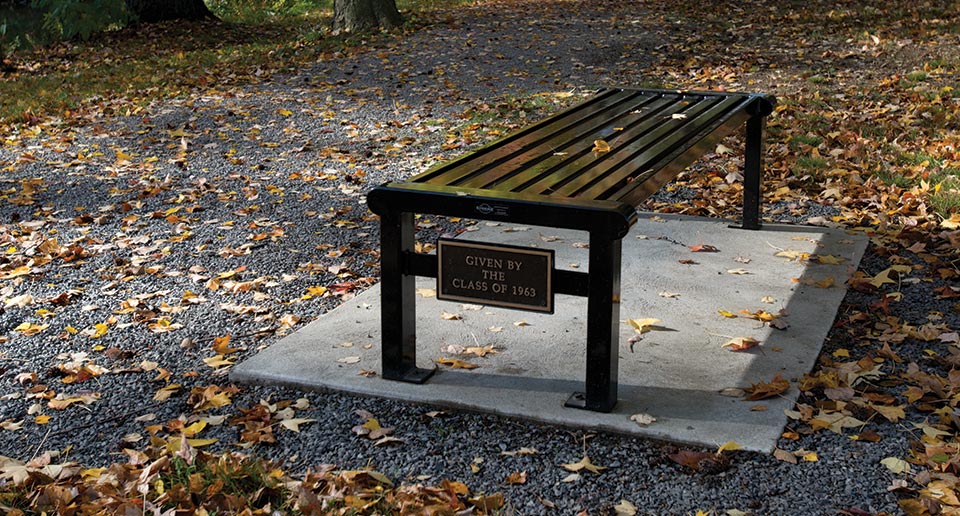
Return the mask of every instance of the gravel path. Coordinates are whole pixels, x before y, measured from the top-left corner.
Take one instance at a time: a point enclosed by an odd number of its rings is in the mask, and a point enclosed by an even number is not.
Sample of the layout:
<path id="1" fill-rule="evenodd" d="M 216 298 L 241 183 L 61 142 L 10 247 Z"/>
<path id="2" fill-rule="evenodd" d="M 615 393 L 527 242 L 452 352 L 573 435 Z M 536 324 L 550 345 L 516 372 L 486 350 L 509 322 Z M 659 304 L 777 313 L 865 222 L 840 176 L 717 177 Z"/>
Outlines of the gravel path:
<path id="1" fill-rule="evenodd" d="M 297 400 L 296 417 L 315 419 L 297 433 L 276 427 L 275 442 L 246 447 L 252 453 L 282 459 L 294 471 L 325 462 L 351 469 L 370 465 L 403 482 L 463 480 L 475 491 L 504 492 L 515 514 L 602 513 L 625 498 L 645 514 L 741 511 L 756 514 L 835 514 L 842 509 L 897 512 L 896 497 L 885 489 L 895 476 L 878 461 L 906 453 L 906 436 L 890 424 L 869 423 L 884 439 L 878 443 L 855 442 L 841 435 L 823 431 L 780 443 L 782 449 L 816 451 L 820 460 L 793 465 L 763 454 L 734 452 L 729 470 L 690 472 L 665 457 L 674 450 L 670 445 L 600 433 L 596 435 L 469 413 L 428 414 L 435 408 L 335 394 L 241 387 L 225 406 L 214 406 L 212 395 L 227 387 L 221 336 L 231 335 L 225 360 L 241 361 L 376 281 L 378 225 L 363 205 L 364 190 L 384 180 L 407 177 L 439 159 L 449 158 L 498 134 L 471 124 L 505 116 L 518 126 L 570 100 L 562 93 L 579 93 L 601 84 L 638 84 L 664 41 L 645 19 L 641 4 L 629 11 L 599 2 L 595 8 L 549 9 L 536 16 L 496 16 L 491 8 L 464 8 L 443 21 L 364 53 L 336 58 L 243 91 L 209 91 L 188 100 L 158 104 L 140 113 L 106 118 L 1 146 L 0 240 L 8 250 L 0 260 L 0 292 L 7 305 L 0 317 L 0 454 L 26 459 L 50 449 L 90 466 L 125 460 L 123 450 L 168 437 L 178 427 L 205 418 L 209 425 L 197 437 L 219 440 L 208 449 L 237 449 L 242 430 L 229 418 L 255 406 Z M 403 443 L 379 447 L 352 434 L 358 408 L 371 412 Z M 608 470 L 571 481 L 559 464 L 576 462 L 585 454 Z M 841 310 L 869 311 L 870 296 L 851 292 Z M 421 239 L 428 240 L 456 228 L 448 222 L 422 224 Z M 871 253 L 862 269 L 875 275 L 887 262 Z M 814 212 L 778 218 L 792 221 L 834 213 L 818 205 Z M 507 486 L 503 479 L 515 471 L 527 471 L 527 483 Z M 838 330 L 827 345 L 826 353 L 848 345 Z M 48 407 L 51 396 L 68 405 L 60 411 Z M 503 454 L 523 448 L 537 449 L 535 455 Z M 921 320 L 929 307 L 918 304 L 916 317 Z"/>

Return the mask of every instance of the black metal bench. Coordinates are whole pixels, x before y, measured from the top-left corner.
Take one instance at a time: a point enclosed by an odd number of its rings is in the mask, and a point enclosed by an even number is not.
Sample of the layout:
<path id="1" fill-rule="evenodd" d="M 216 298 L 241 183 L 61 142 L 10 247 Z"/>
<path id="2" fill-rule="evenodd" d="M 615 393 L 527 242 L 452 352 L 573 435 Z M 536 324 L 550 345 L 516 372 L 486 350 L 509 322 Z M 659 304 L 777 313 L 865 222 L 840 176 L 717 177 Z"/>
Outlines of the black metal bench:
<path id="1" fill-rule="evenodd" d="M 551 287 L 555 293 L 588 297 L 585 393 L 573 394 L 565 405 L 597 411 L 610 412 L 617 401 L 621 241 L 637 218 L 636 207 L 703 154 L 712 151 L 718 141 L 746 123 L 742 229 L 760 229 L 761 142 L 765 117 L 771 113 L 776 102 L 772 96 L 760 94 L 658 90 L 606 89 L 582 103 L 458 159 L 433 168 L 402 182 L 392 182 L 373 188 L 366 199 L 371 210 L 381 217 L 381 258 L 382 376 L 387 379 L 423 383 L 436 371 L 416 366 L 415 276 L 438 277 L 438 257 L 414 251 L 414 213 L 461 217 L 589 231 L 589 272 L 551 269 Z"/>

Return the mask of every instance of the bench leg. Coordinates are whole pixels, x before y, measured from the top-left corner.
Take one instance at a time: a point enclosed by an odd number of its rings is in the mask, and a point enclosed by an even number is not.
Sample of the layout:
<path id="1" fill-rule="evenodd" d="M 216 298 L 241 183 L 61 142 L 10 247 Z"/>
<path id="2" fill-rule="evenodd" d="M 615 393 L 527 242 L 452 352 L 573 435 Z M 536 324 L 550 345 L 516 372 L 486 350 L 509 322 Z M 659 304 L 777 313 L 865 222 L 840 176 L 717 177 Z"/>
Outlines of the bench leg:
<path id="1" fill-rule="evenodd" d="M 744 173 L 742 229 L 761 230 L 760 214 L 762 194 L 761 190 L 762 168 L 762 140 L 765 118 L 761 116 L 753 116 L 746 122 L 746 143 L 744 165 Z"/>
<path id="2" fill-rule="evenodd" d="M 406 274 L 404 254 L 414 252 L 414 226 L 412 213 L 400 213 L 395 215 L 381 217 L 381 344 L 382 376 L 386 379 L 415 383 L 423 383 L 434 373 L 435 369 L 425 369 L 416 367 L 416 343 L 415 276 Z"/>
<path id="3" fill-rule="evenodd" d="M 603 412 L 611 412 L 617 402 L 618 384 L 620 282 L 621 266 L 621 240 L 590 235 L 586 368 L 585 393 L 573 393 L 564 406 Z"/>

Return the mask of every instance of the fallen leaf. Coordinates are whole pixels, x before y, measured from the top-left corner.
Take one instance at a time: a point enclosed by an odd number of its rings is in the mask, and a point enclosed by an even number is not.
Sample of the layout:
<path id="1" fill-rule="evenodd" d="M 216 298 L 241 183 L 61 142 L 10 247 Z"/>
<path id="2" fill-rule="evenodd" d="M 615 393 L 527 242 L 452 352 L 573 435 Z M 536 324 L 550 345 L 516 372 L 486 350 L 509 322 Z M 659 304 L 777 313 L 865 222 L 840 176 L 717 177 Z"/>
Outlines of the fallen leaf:
<path id="1" fill-rule="evenodd" d="M 523 447 L 519 449 L 514 451 L 504 451 L 500 452 L 500 455 L 507 456 L 532 455 L 536 454 L 539 452 L 533 448 Z"/>
<path id="2" fill-rule="evenodd" d="M 626 323 L 630 325 L 638 334 L 642 334 L 647 332 L 651 330 L 656 324 L 662 322 L 661 320 L 653 318 L 645 318 L 641 319 L 626 319 Z"/>
<path id="3" fill-rule="evenodd" d="M 436 290 L 432 288 L 416 288 L 416 294 L 424 298 L 431 298 L 436 297 Z"/>
<path id="4" fill-rule="evenodd" d="M 797 456 L 793 453 L 789 451 L 777 448 L 773 453 L 774 457 L 782 461 L 787 462 L 791 464 L 797 464 L 798 460 Z"/>
<path id="5" fill-rule="evenodd" d="M 474 346 L 466 347 L 463 354 L 471 354 L 475 355 L 479 357 L 484 357 L 488 354 L 497 354 L 498 352 L 494 347 L 494 345 L 488 345 L 486 346 Z"/>
<path id="6" fill-rule="evenodd" d="M 624 499 L 622 499 L 618 504 L 613 507 L 616 516 L 634 516 L 638 513 L 638 508 L 630 502 Z"/>
<path id="7" fill-rule="evenodd" d="M 777 396 L 789 389 L 789 381 L 785 379 L 778 373 L 769 383 L 760 382 L 752 385 L 748 388 L 744 390 L 747 395 L 745 399 L 749 401 L 755 401 L 772 397 Z"/>
<path id="8" fill-rule="evenodd" d="M 885 284 L 890 283 L 897 283 L 893 280 L 889 276 L 893 271 L 900 275 L 904 275 L 912 271 L 911 266 L 901 265 L 894 265 L 882 271 L 867 282 L 875 287 L 880 288 Z"/>
<path id="9" fill-rule="evenodd" d="M 504 482 L 507 484 L 525 484 L 527 481 L 527 474 L 525 470 L 520 472 L 513 472 L 509 474 L 506 478 Z"/>
<path id="10" fill-rule="evenodd" d="M 881 460 L 880 463 L 888 468 L 892 472 L 896 474 L 911 473 L 911 465 L 907 462 L 901 459 L 894 457 L 888 457 Z"/>
<path id="11" fill-rule="evenodd" d="M 585 469 L 599 475 L 604 470 L 608 467 L 594 465 L 588 456 L 584 456 L 579 462 L 575 463 L 561 464 L 562 467 L 567 470 L 573 472 L 578 472 Z"/>
<path id="12" fill-rule="evenodd" d="M 743 351 L 759 345 L 761 342 L 751 337 L 738 337 L 728 341 L 721 346 L 736 352 Z"/>
<path id="13" fill-rule="evenodd" d="M 454 369 L 464 369 L 471 370 L 480 367 L 479 365 L 457 359 L 454 359 L 443 357 L 436 359 L 437 364 L 445 365 L 449 366 Z"/>
<path id="14" fill-rule="evenodd" d="M 300 433 L 299 425 L 317 421 L 316 419 L 306 418 L 291 418 L 279 421 L 280 425 L 294 432 Z"/>
<path id="15" fill-rule="evenodd" d="M 706 244 L 696 244 L 698 245 L 688 246 L 691 252 L 719 252 L 719 249 L 714 246 Z"/>
<path id="16" fill-rule="evenodd" d="M 594 141 L 594 146 L 592 149 L 593 152 L 600 154 L 610 152 L 611 148 L 608 143 L 601 139 L 599 139 Z"/>
<path id="17" fill-rule="evenodd" d="M 719 454 L 725 451 L 734 451 L 742 449 L 742 445 L 733 441 L 728 441 L 719 447 L 716 453 Z"/>
<path id="18" fill-rule="evenodd" d="M 349 364 L 355 364 L 361 361 L 361 357 L 359 356 L 346 356 L 348 357 L 343 357 L 337 360 L 338 363 Z"/>
<path id="19" fill-rule="evenodd" d="M 442 312 L 440 317 L 444 320 L 462 320 L 462 316 L 459 314 L 452 313 L 446 312 Z"/>
<path id="20" fill-rule="evenodd" d="M 642 413 L 638 413 L 630 416 L 630 420 L 641 426 L 647 426 L 655 422 L 657 419 L 648 414 Z"/>

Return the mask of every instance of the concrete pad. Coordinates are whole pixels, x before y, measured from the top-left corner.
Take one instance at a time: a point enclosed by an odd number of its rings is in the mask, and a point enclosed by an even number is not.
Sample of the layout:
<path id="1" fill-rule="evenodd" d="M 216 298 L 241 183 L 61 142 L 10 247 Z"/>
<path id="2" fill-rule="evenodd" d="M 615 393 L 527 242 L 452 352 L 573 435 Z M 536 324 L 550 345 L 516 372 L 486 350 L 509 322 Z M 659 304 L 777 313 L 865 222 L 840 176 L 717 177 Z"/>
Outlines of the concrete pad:
<path id="1" fill-rule="evenodd" d="M 557 295 L 555 315 L 467 305 L 417 296 L 418 365 L 429 368 L 440 357 L 458 358 L 481 366 L 473 371 L 443 367 L 424 386 L 390 381 L 360 373 L 380 370 L 379 286 L 373 287 L 233 368 L 231 378 L 237 382 L 284 385 L 305 389 L 327 389 L 486 412 L 568 426 L 611 431 L 712 447 L 733 440 L 752 450 L 771 452 L 787 420 L 783 412 L 796 402 L 795 386 L 782 396 L 757 402 L 721 394 L 724 389 L 743 388 L 781 376 L 793 381 L 812 368 L 845 293 L 844 284 L 857 267 L 869 240 L 861 234 L 819 227 L 767 225 L 760 231 L 731 230 L 723 220 L 644 214 L 623 241 L 621 319 L 657 318 L 662 321 L 631 344 L 637 332 L 625 322 L 620 328 L 619 402 L 609 415 L 563 407 L 570 393 L 582 390 L 585 371 L 586 298 Z M 480 241 L 555 249 L 557 267 L 587 270 L 586 233 L 545 228 L 520 228 L 479 222 L 479 229 L 460 237 Z M 781 330 L 747 317 L 726 318 L 717 311 L 778 313 L 783 308 L 789 328 Z M 752 337 L 763 344 L 745 352 L 732 352 L 721 345 L 735 337 Z M 481 357 L 453 353 L 464 347 L 493 345 L 497 352 Z M 657 420 L 645 427 L 630 420 L 633 414 L 648 414 Z M 418 278 L 417 288 L 435 289 L 435 279 Z M 714 245 L 719 252 L 692 252 L 689 246 Z M 804 253 L 829 257 L 822 260 L 804 258 Z M 445 320 L 443 313 L 461 315 L 459 320 Z"/>

